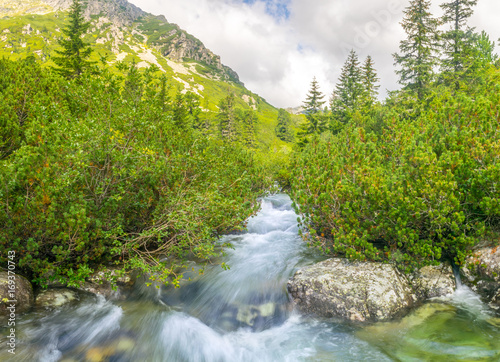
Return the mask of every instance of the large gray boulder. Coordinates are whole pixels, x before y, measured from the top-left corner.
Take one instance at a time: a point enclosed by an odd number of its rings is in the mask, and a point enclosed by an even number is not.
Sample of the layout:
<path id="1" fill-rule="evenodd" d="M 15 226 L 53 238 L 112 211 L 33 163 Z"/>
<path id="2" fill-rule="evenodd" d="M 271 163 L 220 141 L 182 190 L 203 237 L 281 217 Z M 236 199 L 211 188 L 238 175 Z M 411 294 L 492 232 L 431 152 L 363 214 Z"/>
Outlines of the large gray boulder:
<path id="1" fill-rule="evenodd" d="M 320 263 L 300 269 L 288 284 L 288 289 L 299 308 L 306 312 L 326 317 L 335 317 L 354 322 L 368 322 L 385 321 L 405 313 L 418 302 L 418 298 L 411 287 L 408 278 L 390 265 L 371 262 L 351 262 L 344 259 L 330 259 Z"/>
<path id="2" fill-rule="evenodd" d="M 483 298 L 493 309 L 500 309 L 500 247 L 485 247 L 475 251 L 471 257 L 467 259 L 465 266 L 461 269 L 462 279 L 463 283 L 469 286 L 474 291 L 483 297 Z"/>
<path id="3" fill-rule="evenodd" d="M 29 280 L 22 276 L 17 274 L 13 274 L 9 276 L 8 272 L 0 271 L 0 315 L 5 316 L 10 315 L 13 310 L 15 314 L 22 313 L 28 310 L 33 306 L 34 300 L 34 295 L 32 286 Z M 14 300 L 17 302 L 10 302 Z M 15 308 L 12 308 L 14 304 Z"/>

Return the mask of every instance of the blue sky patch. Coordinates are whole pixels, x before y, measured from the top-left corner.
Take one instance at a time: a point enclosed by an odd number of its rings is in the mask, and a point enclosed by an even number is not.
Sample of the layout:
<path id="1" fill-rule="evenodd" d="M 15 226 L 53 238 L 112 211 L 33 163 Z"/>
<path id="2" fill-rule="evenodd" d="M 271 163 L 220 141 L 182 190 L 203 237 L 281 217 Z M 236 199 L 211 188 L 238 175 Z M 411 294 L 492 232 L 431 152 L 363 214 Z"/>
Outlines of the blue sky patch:
<path id="1" fill-rule="evenodd" d="M 243 0 L 243 3 L 253 4 L 257 1 L 260 1 L 266 3 L 266 10 L 268 14 L 269 14 L 278 20 L 287 19 L 289 18 L 290 14 L 288 7 L 290 0 Z"/>

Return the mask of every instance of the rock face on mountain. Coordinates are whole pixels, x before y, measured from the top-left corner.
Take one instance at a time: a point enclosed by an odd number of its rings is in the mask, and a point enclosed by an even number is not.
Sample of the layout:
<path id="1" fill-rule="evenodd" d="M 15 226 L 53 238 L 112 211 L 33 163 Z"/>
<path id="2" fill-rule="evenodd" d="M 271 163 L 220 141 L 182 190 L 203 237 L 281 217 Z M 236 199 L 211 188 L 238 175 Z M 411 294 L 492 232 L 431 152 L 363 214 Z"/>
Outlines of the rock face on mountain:
<path id="1" fill-rule="evenodd" d="M 191 59 L 208 65 L 214 67 L 222 72 L 222 76 L 227 80 L 231 80 L 239 83 L 239 78 L 236 72 L 221 63 L 220 56 L 216 55 L 204 46 L 202 42 L 191 36 L 174 24 L 171 24 L 176 27 L 168 33 L 156 43 L 153 43 L 164 56 L 175 61 L 180 62 L 186 59 Z M 167 44 L 162 44 L 161 42 L 166 39 L 170 39 Z"/>
<path id="2" fill-rule="evenodd" d="M 222 64 L 220 57 L 205 47 L 203 43 L 180 28 L 178 25 L 169 23 L 164 16 L 153 16 L 143 11 L 139 8 L 125 0 L 88 0 L 85 6 L 85 15 L 89 20 L 92 15 L 101 15 L 112 22 L 115 28 L 115 33 L 119 34 L 119 28 L 124 26 L 137 28 L 133 29 L 140 34 L 139 30 L 142 26 L 136 27 L 134 23 L 142 19 L 146 21 L 153 18 L 158 26 L 153 32 L 161 31 L 162 26 L 169 25 L 172 29 L 168 32 L 161 35 L 156 39 L 149 39 L 148 43 L 159 51 L 164 56 L 176 62 L 181 62 L 187 59 L 198 61 L 206 64 L 220 71 L 220 75 L 223 79 L 233 81 L 239 83 L 239 78 L 236 72 Z M 55 10 L 66 10 L 72 5 L 72 0 L 42 0 Z M 114 45 L 117 49 L 119 44 Z"/>
<path id="3" fill-rule="evenodd" d="M 87 0 L 85 4 L 85 11 L 84 15 L 88 18 L 92 15 L 99 15 L 103 14 L 114 22 L 119 26 L 130 26 L 135 21 L 147 14 L 139 8 L 125 0 Z M 65 11 L 71 6 L 73 0 L 43 0 L 56 11 L 60 10 Z"/>
<path id="4" fill-rule="evenodd" d="M 140 46 L 146 46 L 155 49 L 165 57 L 175 62 L 196 61 L 208 66 L 210 76 L 223 80 L 242 84 L 239 80 L 237 73 L 230 68 L 222 64 L 220 57 L 205 47 L 201 41 L 188 33 L 175 24 L 169 23 L 164 16 L 155 16 L 145 12 L 139 8 L 125 0 L 86 0 L 83 4 L 85 19 L 92 21 L 88 32 L 97 37 L 96 42 L 102 44 L 109 42 L 113 53 L 118 54 L 125 49 L 132 48 L 130 40 L 135 37 L 142 39 Z M 56 11 L 67 11 L 74 0 L 0 0 L 0 17 L 33 14 L 45 14 Z"/>

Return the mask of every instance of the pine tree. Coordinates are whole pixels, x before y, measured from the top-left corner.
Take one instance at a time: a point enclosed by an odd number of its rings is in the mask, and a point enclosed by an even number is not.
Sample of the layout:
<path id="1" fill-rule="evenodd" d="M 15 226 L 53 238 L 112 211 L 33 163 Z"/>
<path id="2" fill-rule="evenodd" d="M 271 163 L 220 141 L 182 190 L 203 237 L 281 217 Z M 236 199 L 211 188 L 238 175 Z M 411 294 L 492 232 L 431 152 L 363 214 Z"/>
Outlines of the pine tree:
<path id="1" fill-rule="evenodd" d="M 283 141 L 287 142 L 291 142 L 293 138 L 293 137 L 290 131 L 290 127 L 291 119 L 290 115 L 286 110 L 281 108 L 279 111 L 277 121 L 278 119 L 278 123 L 275 129 L 275 133 L 277 137 Z"/>
<path id="2" fill-rule="evenodd" d="M 136 105 L 140 102 L 143 94 L 144 86 L 144 80 L 142 75 L 139 71 L 135 62 L 131 62 L 133 63 L 129 66 L 124 63 L 120 64 L 120 68 L 127 71 L 127 74 L 123 90 L 123 95 L 124 99 Z"/>
<path id="3" fill-rule="evenodd" d="M 306 98 L 306 100 L 303 104 L 305 108 L 306 122 L 302 124 L 298 134 L 301 139 L 300 144 L 304 144 L 307 143 L 307 136 L 316 133 L 321 133 L 326 130 L 327 126 L 326 118 L 323 113 L 322 108 L 325 103 L 323 100 L 324 96 L 320 90 L 316 78 L 314 77 L 311 83 L 311 88 Z"/>
<path id="4" fill-rule="evenodd" d="M 173 102 L 172 107 L 172 119 L 175 125 L 179 128 L 186 128 L 189 124 L 188 110 L 186 105 L 184 95 L 180 92 L 178 92 Z"/>
<path id="5" fill-rule="evenodd" d="M 363 87 L 361 69 L 359 66 L 358 56 L 354 50 L 351 50 L 343 67 L 335 91 L 336 97 L 340 102 L 338 104 L 340 107 L 340 111 L 343 111 L 346 115 L 355 111 L 359 106 L 361 97 L 363 94 Z M 332 99 L 336 98 L 332 96 Z"/>
<path id="6" fill-rule="evenodd" d="M 61 38 L 58 42 L 63 49 L 54 51 L 59 55 L 52 58 L 58 67 L 55 69 L 66 78 L 74 78 L 79 76 L 94 63 L 87 60 L 92 51 L 90 44 L 83 41 L 82 37 L 85 33 L 90 25 L 83 17 L 83 11 L 82 6 L 79 0 L 74 0 L 71 6 L 69 16 L 71 22 L 62 29 L 65 38 Z"/>
<path id="7" fill-rule="evenodd" d="M 438 20 L 433 18 L 429 10 L 431 3 L 429 0 L 411 0 L 409 5 L 404 12 L 405 16 L 401 24 L 408 37 L 407 39 L 400 42 L 400 50 L 401 54 L 394 53 L 395 64 L 402 68 L 395 71 L 400 77 L 399 83 L 416 92 L 419 99 L 423 98 L 429 84 L 433 81 L 434 73 L 433 69 L 437 62 L 436 53 L 439 47 L 439 36 L 437 28 L 439 24 Z"/>
<path id="8" fill-rule="evenodd" d="M 467 28 L 467 20 L 473 13 L 472 7 L 477 4 L 477 0 L 454 0 L 440 5 L 444 12 L 442 20 L 443 24 L 450 24 L 450 29 L 443 34 L 443 48 L 445 57 L 442 61 L 442 67 L 443 71 L 454 79 L 455 87 L 458 91 L 460 87 L 460 79 L 465 71 L 466 65 L 472 56 L 472 44 L 473 40 L 471 36 L 473 29 Z"/>
<path id="9" fill-rule="evenodd" d="M 237 109 L 238 118 L 239 122 L 239 138 L 245 145 L 250 146 L 255 146 L 255 124 L 257 121 L 257 117 L 256 112 L 252 109 L 240 110 L 242 109 Z"/>
<path id="10" fill-rule="evenodd" d="M 467 82 L 468 86 L 474 86 L 483 83 L 485 79 L 484 72 L 488 70 L 489 66 L 495 65 L 498 60 L 498 55 L 494 53 L 495 44 L 486 32 L 482 31 L 480 34 L 474 33 L 469 35 L 472 39 L 471 49 L 470 50 L 471 56 L 464 62 L 464 68 L 463 79 Z"/>
<path id="11" fill-rule="evenodd" d="M 343 67 L 335 90 L 331 97 L 330 104 L 334 118 L 338 119 L 342 123 L 347 123 L 352 117 L 352 113 L 359 109 L 364 92 L 363 87 L 363 79 L 358 57 L 355 51 L 351 50 Z"/>
<path id="12" fill-rule="evenodd" d="M 170 85 L 168 84 L 166 75 L 163 72 L 159 80 L 160 82 L 160 90 L 158 100 L 160 107 L 161 111 L 164 112 L 166 111 L 170 102 L 170 98 L 169 93 L 170 89 Z"/>
<path id="13" fill-rule="evenodd" d="M 200 96 L 192 92 L 188 91 L 184 96 L 184 100 L 187 113 L 189 119 L 188 123 L 190 123 L 194 129 L 201 129 L 206 127 L 205 122 L 201 119 Z"/>
<path id="14" fill-rule="evenodd" d="M 226 97 L 219 102 L 219 111 L 218 115 L 219 125 L 219 129 L 223 138 L 234 140 L 236 136 L 236 119 L 234 105 L 235 101 L 235 97 L 233 93 L 229 93 Z"/>
<path id="15" fill-rule="evenodd" d="M 377 84 L 380 79 L 378 78 L 374 67 L 374 63 L 372 57 L 368 56 L 365 61 L 362 67 L 362 82 L 364 90 L 363 101 L 365 107 L 370 107 L 376 102 L 378 95 L 378 90 L 381 86 Z"/>
<path id="16" fill-rule="evenodd" d="M 322 107 L 325 103 L 325 101 L 323 101 L 324 95 L 320 92 L 318 83 L 315 77 L 311 83 L 311 88 L 308 94 L 304 103 L 305 111 L 306 114 L 315 114 L 321 111 Z"/>

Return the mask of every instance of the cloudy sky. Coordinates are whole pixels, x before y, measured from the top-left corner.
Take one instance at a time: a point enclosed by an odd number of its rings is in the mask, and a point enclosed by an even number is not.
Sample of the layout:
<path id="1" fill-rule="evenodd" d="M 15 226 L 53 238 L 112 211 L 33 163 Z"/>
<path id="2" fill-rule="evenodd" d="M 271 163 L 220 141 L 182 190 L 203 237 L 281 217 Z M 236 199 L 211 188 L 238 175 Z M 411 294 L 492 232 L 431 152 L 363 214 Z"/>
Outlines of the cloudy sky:
<path id="1" fill-rule="evenodd" d="M 169 22 L 175 23 L 201 40 L 210 50 L 221 56 L 222 62 L 237 72 L 247 88 L 258 94 L 277 107 L 287 107 L 301 105 L 309 89 L 312 78 L 317 76 L 322 92 L 329 97 L 333 90 L 349 50 L 354 48 L 362 61 L 368 54 L 373 57 L 381 82 L 381 92 L 385 96 L 385 89 L 392 90 L 399 88 L 394 71 L 392 53 L 398 51 L 399 42 L 405 36 L 399 23 L 410 0 L 128 0 L 148 12 L 165 16 Z M 500 27 L 497 22 L 500 15 L 500 0 L 479 0 L 470 24 L 488 32 L 493 41 L 500 38 Z M 441 15 L 439 4 L 447 0 L 434 1 L 433 14 Z"/>

